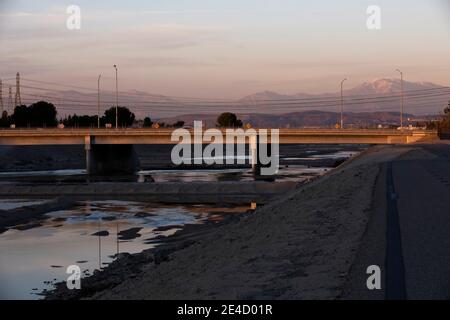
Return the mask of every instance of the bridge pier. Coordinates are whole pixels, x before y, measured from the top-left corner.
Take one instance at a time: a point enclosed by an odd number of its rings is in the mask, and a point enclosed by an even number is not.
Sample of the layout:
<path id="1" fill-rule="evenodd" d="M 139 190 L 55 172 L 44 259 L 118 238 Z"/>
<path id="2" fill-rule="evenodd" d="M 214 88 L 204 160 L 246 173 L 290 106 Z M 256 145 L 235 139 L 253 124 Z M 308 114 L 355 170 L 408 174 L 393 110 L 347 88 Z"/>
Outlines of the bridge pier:
<path id="1" fill-rule="evenodd" d="M 92 155 L 91 140 L 91 136 L 86 136 L 85 138 L 85 142 L 84 147 L 85 145 L 86 166 L 86 171 L 88 175 L 92 173 L 93 168 L 92 167 Z"/>
<path id="2" fill-rule="evenodd" d="M 95 137 L 91 136 L 85 136 L 86 169 L 88 175 L 93 175 L 128 174 L 132 174 L 139 170 L 139 160 L 132 144 L 119 144 L 115 145 L 107 144 L 95 144 Z"/>
<path id="3" fill-rule="evenodd" d="M 272 163 L 267 163 L 263 164 L 261 157 L 263 155 L 271 159 L 270 161 L 273 161 L 272 154 L 272 143 L 268 141 L 264 142 L 265 150 L 263 149 L 262 154 L 260 154 L 261 140 L 258 134 L 256 135 L 250 136 L 249 140 L 250 154 L 253 174 L 256 176 L 261 176 L 261 168 L 271 167 Z"/>
<path id="4" fill-rule="evenodd" d="M 254 175 L 260 175 L 261 171 L 261 164 L 259 160 L 258 149 L 258 144 L 259 140 L 258 135 L 254 135 L 250 137 L 250 141 L 249 142 L 251 159 L 252 169 Z"/>

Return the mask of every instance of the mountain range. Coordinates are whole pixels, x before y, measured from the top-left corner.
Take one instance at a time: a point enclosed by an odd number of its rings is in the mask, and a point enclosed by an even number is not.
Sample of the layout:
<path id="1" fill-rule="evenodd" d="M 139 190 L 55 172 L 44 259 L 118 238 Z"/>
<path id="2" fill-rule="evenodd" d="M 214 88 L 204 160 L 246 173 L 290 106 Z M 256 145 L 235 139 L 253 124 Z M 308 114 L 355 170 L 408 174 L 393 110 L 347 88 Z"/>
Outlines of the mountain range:
<path id="1" fill-rule="evenodd" d="M 147 116 L 167 122 L 177 119 L 185 120 L 201 115 L 203 119 L 215 117 L 222 112 L 227 111 L 239 114 L 243 120 L 249 119 L 262 124 L 272 119 L 287 117 L 282 123 L 289 126 L 289 120 L 294 124 L 293 116 L 310 111 L 317 111 L 308 113 L 309 117 L 323 117 L 334 118 L 333 113 L 339 114 L 340 108 L 340 92 L 336 92 L 317 94 L 299 93 L 293 94 L 283 94 L 271 91 L 264 91 L 255 93 L 236 100 L 224 100 L 185 98 L 172 97 L 133 90 L 119 93 L 119 105 L 127 106 L 135 113 L 138 120 Z M 383 123 L 389 113 L 393 116 L 400 111 L 401 101 L 401 80 L 383 78 L 363 83 L 355 87 L 344 90 L 344 111 L 348 118 L 350 113 L 377 114 Z M 404 112 L 412 116 L 436 115 L 442 111 L 450 99 L 450 88 L 428 82 L 412 82 L 404 81 L 403 85 L 405 100 Z M 58 116 L 63 117 L 68 114 L 97 114 L 97 91 L 85 92 L 78 90 L 57 90 L 32 92 L 32 89 L 22 88 L 22 93 L 27 104 L 40 99 L 47 100 L 55 104 L 58 110 Z M 115 93 L 111 91 L 101 91 L 101 113 L 107 108 L 115 105 Z"/>

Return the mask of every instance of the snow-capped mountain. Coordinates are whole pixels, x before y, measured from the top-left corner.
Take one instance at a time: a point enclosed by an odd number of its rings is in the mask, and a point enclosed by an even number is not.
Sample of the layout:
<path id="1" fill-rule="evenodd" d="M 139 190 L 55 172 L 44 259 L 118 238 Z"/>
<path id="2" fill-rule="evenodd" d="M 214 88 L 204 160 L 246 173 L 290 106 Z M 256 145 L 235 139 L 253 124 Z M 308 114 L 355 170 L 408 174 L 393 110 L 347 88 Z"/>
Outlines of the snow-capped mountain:
<path id="1" fill-rule="evenodd" d="M 352 88 L 344 90 L 344 103 L 346 111 L 357 112 L 367 112 L 378 111 L 382 112 L 391 111 L 398 112 L 401 104 L 401 79 L 396 79 L 380 78 L 372 81 L 363 83 Z M 334 111 L 340 108 L 340 92 L 324 93 L 315 95 L 300 93 L 288 95 L 270 91 L 264 91 L 247 96 L 239 101 L 242 105 L 246 104 L 259 107 L 257 112 L 286 112 L 311 110 Z M 403 87 L 405 100 L 404 111 L 410 113 L 419 115 L 428 114 L 436 114 L 442 111 L 450 99 L 450 89 L 430 82 L 415 82 L 403 81 Z M 290 100 L 288 105 L 285 100 Z"/>
<path id="2" fill-rule="evenodd" d="M 374 80 L 370 82 L 366 82 L 351 89 L 345 91 L 346 94 L 356 95 L 385 94 L 399 93 L 401 90 L 401 79 L 394 79 L 380 78 Z M 413 91 L 426 89 L 437 88 L 441 87 L 441 86 L 428 82 L 413 82 L 403 81 L 404 91 Z"/>

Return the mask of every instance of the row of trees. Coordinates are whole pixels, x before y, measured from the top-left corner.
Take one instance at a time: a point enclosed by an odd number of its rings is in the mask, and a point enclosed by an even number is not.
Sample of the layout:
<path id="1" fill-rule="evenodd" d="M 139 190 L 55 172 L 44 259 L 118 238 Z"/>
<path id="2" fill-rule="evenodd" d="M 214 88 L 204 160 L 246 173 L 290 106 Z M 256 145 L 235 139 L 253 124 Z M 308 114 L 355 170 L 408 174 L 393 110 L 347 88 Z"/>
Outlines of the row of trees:
<path id="1" fill-rule="evenodd" d="M 98 123 L 98 116 L 80 115 L 75 114 L 73 115 L 69 115 L 60 121 L 67 127 L 78 127 L 82 128 L 93 127 L 97 127 Z M 128 108 L 121 106 L 117 107 L 118 119 L 118 127 L 127 127 L 132 126 L 135 120 L 135 115 Z M 103 116 L 100 119 L 100 126 L 103 127 L 108 123 L 109 123 L 115 126 L 116 120 L 116 107 L 112 107 L 105 111 Z"/>
<path id="2" fill-rule="evenodd" d="M 57 110 L 53 104 L 45 101 L 39 101 L 29 106 L 23 105 L 15 107 L 13 114 L 9 115 L 5 110 L 1 116 L 0 123 L 0 127 L 8 127 L 13 124 L 17 127 L 54 127 L 61 123 L 68 127 L 96 127 L 98 124 L 98 116 L 82 115 L 70 115 L 58 121 L 57 116 Z M 118 125 L 121 127 L 130 127 L 135 121 L 135 115 L 126 107 L 119 106 L 117 109 L 118 117 Z M 112 107 L 105 111 L 104 114 L 100 119 L 101 127 L 108 123 L 115 125 L 116 119 L 116 107 Z"/>
<path id="3" fill-rule="evenodd" d="M 96 127 L 98 122 L 97 116 L 81 115 L 81 116 L 74 114 L 75 115 L 70 115 L 62 120 L 62 123 L 67 127 Z M 226 112 L 218 116 L 216 125 L 217 127 L 238 128 L 243 127 L 242 121 L 233 113 Z M 131 111 L 124 107 L 118 107 L 119 123 L 119 127 L 129 127 L 135 122 L 135 116 Z M 185 122 L 180 120 L 172 124 L 168 124 L 161 122 L 154 123 L 150 117 L 145 117 L 142 123 L 142 127 L 147 128 L 154 126 L 161 128 L 180 128 L 184 126 Z M 100 124 L 103 128 L 106 123 L 115 124 L 115 106 L 105 111 L 104 116 L 100 118 Z"/>
<path id="4" fill-rule="evenodd" d="M 73 127 L 86 128 L 98 126 L 98 115 L 76 115 L 78 114 L 69 115 L 58 121 L 57 116 L 57 110 L 53 104 L 45 101 L 40 101 L 28 106 L 24 105 L 18 106 L 14 109 L 14 113 L 10 115 L 4 111 L 0 119 L 0 127 L 9 127 L 12 123 L 17 127 L 54 127 L 61 123 L 66 127 Z M 236 115 L 232 113 L 226 112 L 218 115 L 216 127 L 230 127 L 235 128 L 242 127 L 242 121 L 238 119 Z M 118 109 L 118 123 L 119 127 L 130 127 L 136 122 L 135 114 L 125 107 L 119 105 Z M 150 127 L 154 126 L 162 128 L 179 128 L 184 126 L 185 121 L 178 121 L 172 124 L 167 124 L 163 122 L 158 123 L 154 123 L 150 117 L 145 117 L 142 123 L 142 127 Z M 100 126 L 103 127 L 108 123 L 115 127 L 116 117 L 116 108 L 112 107 L 104 112 L 104 114 L 100 119 Z"/>
<path id="5" fill-rule="evenodd" d="M 149 117 L 145 117 L 142 125 L 145 129 L 145 127 L 152 127 L 154 126 L 160 128 L 180 128 L 184 126 L 185 122 L 183 121 L 178 121 L 173 124 L 167 124 L 163 122 L 158 122 L 154 123 Z"/>
<path id="6" fill-rule="evenodd" d="M 57 120 L 57 110 L 53 104 L 45 101 L 39 101 L 29 106 L 23 105 L 15 107 L 13 114 L 9 115 L 4 111 L 0 119 L 0 127 L 9 127 L 12 123 L 17 127 L 54 127 L 61 123 L 66 127 L 77 127 L 82 128 L 97 127 L 98 123 L 98 119 L 97 115 L 79 115 L 75 114 L 67 116 L 63 119 Z M 216 123 L 216 127 L 229 128 L 241 128 L 243 125 L 242 121 L 233 113 L 225 112 L 218 116 Z M 136 121 L 135 114 L 126 107 L 118 106 L 118 123 L 119 127 L 131 127 Z M 450 132 L 450 101 L 449 104 L 444 110 L 444 115 L 440 122 L 431 122 L 427 123 L 427 129 L 439 129 L 439 131 Z M 184 127 L 185 121 L 178 121 L 173 124 L 166 124 L 162 122 L 154 123 L 150 117 L 146 117 L 140 124 L 144 127 L 175 128 Z M 100 126 L 103 127 L 108 123 L 114 127 L 116 120 L 116 107 L 112 107 L 105 111 L 103 116 L 100 119 Z"/>
<path id="7" fill-rule="evenodd" d="M 12 115 L 8 115 L 6 111 L 3 112 L 0 124 L 3 127 L 8 127 L 12 124 L 14 124 L 18 127 L 52 127 L 56 126 L 58 122 L 56 118 L 57 112 L 55 106 L 52 104 L 44 101 L 40 101 L 27 107 L 26 105 L 17 106 L 14 110 L 14 112 Z"/>
<path id="8" fill-rule="evenodd" d="M 79 115 L 75 114 L 67 116 L 63 119 L 57 120 L 57 110 L 53 104 L 45 101 L 39 101 L 29 106 L 23 105 L 15 107 L 13 115 L 8 115 L 6 111 L 1 115 L 0 124 L 1 127 L 9 127 L 12 123 L 17 127 L 54 127 L 61 123 L 68 127 L 97 127 L 98 123 L 98 115 Z M 219 115 L 216 126 L 221 127 L 234 127 L 232 128 L 242 127 L 242 121 L 238 119 L 236 115 L 232 113 L 226 112 Z M 120 106 L 117 108 L 118 114 L 118 123 L 119 127 L 127 127 L 132 126 L 135 121 L 135 114 L 125 107 Z M 115 125 L 116 119 L 116 108 L 112 107 L 105 111 L 103 116 L 100 119 L 100 125 L 103 127 L 108 123 Z M 171 127 L 175 128 L 184 127 L 185 121 L 178 121 L 171 125 L 163 123 L 158 123 L 158 127 Z M 143 120 L 142 127 L 152 127 L 154 124 L 150 117 L 147 117 Z"/>

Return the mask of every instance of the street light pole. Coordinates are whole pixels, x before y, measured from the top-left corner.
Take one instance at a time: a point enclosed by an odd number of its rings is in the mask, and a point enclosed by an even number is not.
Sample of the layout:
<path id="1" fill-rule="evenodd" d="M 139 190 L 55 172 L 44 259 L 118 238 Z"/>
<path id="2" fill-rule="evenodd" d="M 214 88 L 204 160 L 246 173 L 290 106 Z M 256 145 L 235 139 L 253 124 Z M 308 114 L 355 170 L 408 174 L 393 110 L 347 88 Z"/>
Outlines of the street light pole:
<path id="1" fill-rule="evenodd" d="M 98 128 L 100 128 L 100 83 L 101 73 L 98 77 L 98 122 L 97 120 L 98 124 Z"/>
<path id="2" fill-rule="evenodd" d="M 116 124 L 115 126 L 117 130 L 118 128 L 118 70 L 116 65 L 114 65 L 114 66 L 116 73 Z"/>
<path id="3" fill-rule="evenodd" d="M 395 70 L 400 73 L 401 79 L 401 103 L 400 120 L 400 129 L 403 129 L 403 121 L 404 103 L 404 95 L 403 78 L 403 72 L 401 70 L 397 69 Z"/>
<path id="4" fill-rule="evenodd" d="M 348 78 L 344 78 L 341 82 L 341 105 L 340 122 L 340 128 L 343 129 L 343 84 L 347 79 Z"/>

